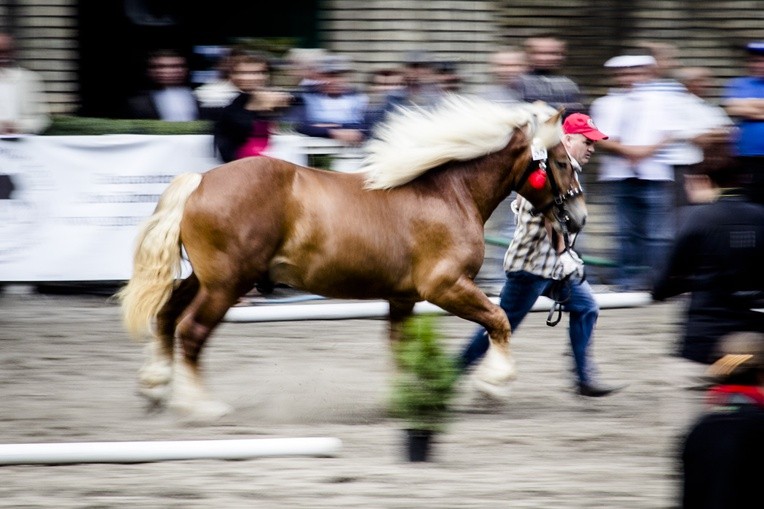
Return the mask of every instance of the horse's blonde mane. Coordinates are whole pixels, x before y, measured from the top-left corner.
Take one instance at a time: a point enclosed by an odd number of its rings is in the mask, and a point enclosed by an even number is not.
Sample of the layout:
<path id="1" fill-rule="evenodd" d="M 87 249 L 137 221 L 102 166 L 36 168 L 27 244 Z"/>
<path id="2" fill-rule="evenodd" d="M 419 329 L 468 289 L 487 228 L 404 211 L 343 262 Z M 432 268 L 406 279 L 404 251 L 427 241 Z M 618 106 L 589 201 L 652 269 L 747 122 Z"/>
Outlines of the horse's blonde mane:
<path id="1" fill-rule="evenodd" d="M 368 155 L 361 170 L 365 175 L 365 184 L 367 189 L 388 189 L 407 183 L 431 169 L 447 162 L 455 160 L 465 161 L 495 152 L 506 147 L 515 128 L 528 128 L 528 136 L 543 136 L 535 131 L 537 125 L 555 114 L 554 109 L 542 103 L 530 104 L 503 105 L 480 98 L 450 95 L 440 102 L 437 108 L 430 110 L 419 108 L 400 108 L 378 127 L 373 138 L 367 145 Z M 562 132 L 557 125 L 553 133 L 545 133 L 541 140 L 549 148 L 559 141 Z"/>

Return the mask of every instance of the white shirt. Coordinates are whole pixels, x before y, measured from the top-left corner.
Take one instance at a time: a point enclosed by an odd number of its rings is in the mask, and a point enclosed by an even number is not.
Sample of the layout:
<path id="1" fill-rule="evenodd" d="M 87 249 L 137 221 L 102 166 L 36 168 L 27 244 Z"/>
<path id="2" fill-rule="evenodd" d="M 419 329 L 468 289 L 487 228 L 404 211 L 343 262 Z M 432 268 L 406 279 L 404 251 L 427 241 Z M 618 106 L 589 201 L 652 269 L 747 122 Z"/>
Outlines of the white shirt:
<path id="1" fill-rule="evenodd" d="M 162 90 L 153 92 L 154 100 L 161 119 L 167 121 L 188 121 L 197 120 L 198 114 L 195 97 L 189 88 L 181 87 L 170 87 Z"/>
<path id="2" fill-rule="evenodd" d="M 0 122 L 13 122 L 21 133 L 35 134 L 43 131 L 50 123 L 47 104 L 42 79 L 36 72 L 18 67 L 0 68 Z"/>
<path id="3" fill-rule="evenodd" d="M 201 106 L 207 108 L 221 108 L 229 105 L 234 98 L 235 98 L 242 92 L 228 80 L 218 80 L 204 84 L 194 89 L 194 93 Z"/>
<path id="4" fill-rule="evenodd" d="M 350 93 L 337 96 L 329 96 L 325 94 L 304 94 L 305 108 L 310 121 L 314 123 L 347 124 L 359 123 L 363 122 L 365 113 L 368 103 L 368 97 L 363 94 Z"/>
<path id="5" fill-rule="evenodd" d="M 693 127 L 694 137 L 705 132 L 724 127 L 732 127 L 733 123 L 723 108 L 712 104 L 695 95 L 688 92 L 686 99 L 690 113 L 687 114 L 688 119 L 692 121 Z M 704 157 L 702 149 L 696 145 L 688 142 L 680 145 L 685 152 L 678 154 L 680 158 L 690 159 L 692 164 L 702 162 Z M 671 152 L 667 151 L 664 155 L 670 163 Z"/>
<path id="6" fill-rule="evenodd" d="M 591 107 L 591 116 L 598 128 L 612 139 L 628 146 L 641 146 L 657 144 L 667 139 L 682 140 L 665 147 L 651 157 L 642 160 L 636 164 L 631 164 L 626 158 L 612 154 L 602 154 L 600 169 L 600 180 L 618 180 L 635 177 L 647 180 L 673 180 L 673 165 L 693 164 L 702 161 L 702 152 L 686 141 L 704 132 L 706 128 L 697 119 L 699 107 L 694 96 L 678 83 L 673 81 L 656 81 L 636 85 L 629 91 L 618 90 L 594 101 Z"/>

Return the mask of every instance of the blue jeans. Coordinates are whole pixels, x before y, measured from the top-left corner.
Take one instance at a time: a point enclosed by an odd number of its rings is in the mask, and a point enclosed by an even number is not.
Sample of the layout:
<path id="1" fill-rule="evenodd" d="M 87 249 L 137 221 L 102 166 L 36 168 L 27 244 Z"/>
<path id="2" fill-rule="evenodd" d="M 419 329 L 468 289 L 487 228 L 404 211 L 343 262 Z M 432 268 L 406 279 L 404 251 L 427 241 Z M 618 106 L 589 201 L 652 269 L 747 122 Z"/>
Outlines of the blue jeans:
<path id="1" fill-rule="evenodd" d="M 571 283 L 566 294 L 567 300 L 563 305 L 563 310 L 569 313 L 569 338 L 575 366 L 576 375 L 579 382 L 588 383 L 596 376 L 596 369 L 589 353 L 593 333 L 599 314 L 599 308 L 593 296 L 590 285 L 585 281 L 581 283 Z M 501 292 L 499 305 L 505 311 L 513 333 L 531 309 L 539 296 L 547 294 L 554 281 L 523 271 L 506 273 L 506 280 Z M 481 327 L 476 332 L 461 354 L 458 363 L 462 369 L 466 369 L 481 358 L 486 352 L 489 346 L 489 339 L 485 330 Z"/>
<path id="2" fill-rule="evenodd" d="M 660 272 L 662 265 L 666 260 L 675 229 L 673 183 L 669 181 L 652 181 L 633 178 L 613 182 L 612 191 L 616 221 L 616 230 L 615 234 L 618 248 L 618 270 L 616 282 L 620 288 L 627 291 L 646 290 L 651 288 L 655 275 Z"/>

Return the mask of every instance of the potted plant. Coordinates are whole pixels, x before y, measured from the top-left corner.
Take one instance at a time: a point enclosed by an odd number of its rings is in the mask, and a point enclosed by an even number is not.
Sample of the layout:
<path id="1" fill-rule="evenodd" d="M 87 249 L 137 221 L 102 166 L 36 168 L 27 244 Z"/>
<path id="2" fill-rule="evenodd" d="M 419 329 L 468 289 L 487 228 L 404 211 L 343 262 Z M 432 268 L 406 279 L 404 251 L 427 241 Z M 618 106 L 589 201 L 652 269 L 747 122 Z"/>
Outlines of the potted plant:
<path id="1" fill-rule="evenodd" d="M 395 351 L 398 368 L 398 372 L 394 380 L 391 405 L 393 415 L 405 421 L 408 456 L 409 461 L 427 461 L 434 434 L 442 432 L 449 415 L 449 403 L 454 393 L 454 389 L 458 374 L 452 359 L 444 352 L 438 340 L 438 335 L 434 329 L 434 316 L 424 315 L 409 318 L 404 324 L 402 338 Z"/>

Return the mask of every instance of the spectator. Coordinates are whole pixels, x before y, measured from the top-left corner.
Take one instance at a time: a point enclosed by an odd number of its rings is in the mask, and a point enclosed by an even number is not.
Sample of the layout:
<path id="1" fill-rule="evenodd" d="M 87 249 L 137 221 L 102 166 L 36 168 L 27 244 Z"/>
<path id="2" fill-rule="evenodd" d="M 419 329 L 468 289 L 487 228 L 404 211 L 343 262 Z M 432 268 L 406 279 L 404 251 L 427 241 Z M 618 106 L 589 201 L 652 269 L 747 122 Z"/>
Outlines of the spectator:
<path id="1" fill-rule="evenodd" d="M 370 105 L 381 106 L 384 102 L 385 98 L 391 93 L 402 89 L 404 85 L 404 80 L 403 71 L 397 68 L 385 67 L 387 68 L 377 69 L 370 74 L 366 92 L 369 98 Z"/>
<path id="2" fill-rule="evenodd" d="M 162 49 L 151 52 L 148 57 L 146 72 L 149 82 L 148 87 L 128 99 L 126 114 L 128 118 L 141 119 L 151 119 L 169 121 L 193 121 L 201 118 L 200 106 L 188 82 L 189 71 L 186 57 L 174 50 Z"/>
<path id="3" fill-rule="evenodd" d="M 218 73 L 218 77 L 212 81 L 205 83 L 198 87 L 193 91 L 202 112 L 201 116 L 213 120 L 217 119 L 222 109 L 231 103 L 232 100 L 242 92 L 233 83 L 230 76 L 231 70 L 231 62 L 236 55 L 242 54 L 245 50 L 237 48 L 233 48 L 223 55 L 220 59 L 217 66 Z"/>
<path id="4" fill-rule="evenodd" d="M 15 59 L 15 41 L 11 34 L 0 32 L 0 135 L 31 134 L 37 134 L 45 130 L 51 124 L 43 81 L 39 74 L 31 70 L 19 66 Z"/>
<path id="5" fill-rule="evenodd" d="M 367 108 L 366 125 L 370 127 L 374 125 L 378 120 L 384 116 L 384 109 L 386 106 L 386 99 L 391 93 L 399 91 L 404 87 L 404 75 L 401 69 L 393 67 L 379 68 L 370 74 L 366 90 L 366 93 L 369 98 L 369 103 Z"/>
<path id="6" fill-rule="evenodd" d="M 735 152 L 741 159 L 741 168 L 753 177 L 749 184 L 751 188 L 750 192 L 758 202 L 764 203 L 764 41 L 750 42 L 746 47 L 748 76 L 734 78 L 727 83 L 723 95 L 723 105 L 728 113 L 735 121 L 739 129 L 735 145 Z"/>
<path id="7" fill-rule="evenodd" d="M 565 113 L 585 112 L 579 87 L 573 80 L 561 74 L 561 70 L 567 56 L 567 44 L 557 37 L 550 35 L 542 35 L 527 38 L 524 43 L 524 47 L 529 68 L 528 72 L 521 76 L 519 87 L 521 97 L 525 102 L 543 101 L 557 108 L 565 108 Z"/>
<path id="8" fill-rule="evenodd" d="M 708 176 L 705 162 L 700 164 L 693 166 L 685 173 L 682 187 L 688 204 L 693 205 L 713 202 L 718 198 L 721 191 Z M 690 212 L 690 208 L 685 207 L 684 211 L 686 211 L 679 219 L 680 226 L 684 222 L 686 213 Z"/>
<path id="9" fill-rule="evenodd" d="M 689 152 L 686 144 L 679 145 L 675 142 L 685 142 L 701 132 L 692 117 L 694 109 L 685 88 L 674 82 L 670 83 L 660 80 L 655 59 L 648 55 L 624 55 L 607 60 L 604 66 L 615 71 L 617 84 L 628 88 L 618 90 L 594 101 L 591 106 L 592 118 L 611 137 L 599 144 L 605 153 L 601 158 L 599 178 L 609 187 L 609 194 L 613 200 L 618 256 L 617 284 L 623 291 L 637 291 L 650 289 L 652 279 L 664 260 L 675 229 L 674 165 L 698 163 L 702 156 Z"/>
<path id="10" fill-rule="evenodd" d="M 677 79 L 686 89 L 691 101 L 696 108 L 692 116 L 693 121 L 701 132 L 692 139 L 692 150 L 697 154 L 694 158 L 700 160 L 696 165 L 716 165 L 720 156 L 728 155 L 733 123 L 722 107 L 712 103 L 709 99 L 714 77 L 711 69 L 704 67 L 681 67 L 673 72 Z M 675 173 L 676 182 L 683 184 L 678 186 L 677 203 L 681 205 L 686 205 L 694 201 L 687 196 L 687 187 L 692 188 L 694 183 L 707 179 L 702 168 L 686 167 Z M 704 158 L 704 152 L 709 156 Z"/>
<path id="11" fill-rule="evenodd" d="M 675 153 L 684 153 L 683 158 L 688 164 L 674 164 L 675 202 L 676 206 L 686 206 L 688 202 L 683 183 L 687 174 L 697 175 L 698 171 L 690 171 L 690 164 L 701 164 L 703 156 L 702 145 L 711 143 L 716 144 L 727 143 L 731 121 L 721 108 L 708 102 L 708 91 L 712 83 L 713 76 L 710 69 L 702 67 L 682 67 L 679 58 L 679 49 L 675 44 L 664 41 L 642 41 L 636 45 L 643 49 L 656 60 L 656 84 L 661 83 L 663 87 L 676 90 L 677 94 L 688 94 L 688 108 L 695 108 L 694 112 L 686 114 L 690 117 L 698 134 L 685 142 L 673 143 L 671 150 Z M 689 90 L 688 85 L 693 87 L 693 91 Z"/>
<path id="12" fill-rule="evenodd" d="M 563 308 L 570 313 L 569 339 L 575 368 L 576 390 L 581 396 L 600 397 L 608 395 L 623 387 L 605 384 L 599 378 L 591 352 L 592 339 L 599 312 L 588 282 L 583 279 L 583 262 L 550 227 L 541 215 L 534 214 L 532 205 L 521 197 L 513 203 L 517 224 L 513 239 L 506 253 L 504 264 L 506 275 L 504 286 L 501 291 L 500 305 L 506 314 L 512 331 L 516 330 L 540 295 L 565 294 Z M 574 167 L 579 169 L 588 162 L 594 151 L 594 145 L 607 137 L 595 127 L 590 118 L 583 114 L 574 114 L 567 117 L 563 125 L 562 142 L 551 156 L 564 161 L 570 160 Z M 482 327 L 474 335 L 462 353 L 458 363 L 461 368 L 466 369 L 486 353 L 490 342 L 485 331 Z M 561 164 L 567 168 L 567 162 Z"/>
<path id="13" fill-rule="evenodd" d="M 274 123 L 290 104 L 292 97 L 289 93 L 268 89 L 270 70 L 268 59 L 264 55 L 250 52 L 242 52 L 232 56 L 230 75 L 232 82 L 241 92 L 230 104 L 223 109 L 213 127 L 214 141 L 216 149 L 223 161 L 227 162 L 245 157 L 258 155 L 267 149 Z"/>
<path id="14" fill-rule="evenodd" d="M 682 481 L 681 507 L 687 509 L 723 509 L 755 507 L 761 504 L 761 463 L 764 456 L 764 333 L 760 332 L 734 333 L 722 338 L 716 362 L 709 368 L 708 373 L 716 383 L 709 391 L 706 411 L 691 428 L 682 443 L 680 452 Z"/>
<path id="15" fill-rule="evenodd" d="M 288 53 L 286 58 L 287 62 L 287 71 L 293 82 L 290 89 L 293 94 L 299 99 L 299 94 L 303 93 L 316 91 L 320 83 L 319 68 L 322 61 L 328 55 L 325 49 L 319 48 L 292 48 Z"/>
<path id="16" fill-rule="evenodd" d="M 354 89 L 348 82 L 348 75 L 353 71 L 349 59 L 339 55 L 332 55 L 324 58 L 319 67 L 319 81 L 318 90 L 301 94 L 301 104 L 297 112 L 293 117 L 296 123 L 295 130 L 299 133 L 309 136 L 329 138 L 348 144 L 357 144 L 364 140 L 367 134 L 366 118 L 369 98 L 365 94 Z"/>
<path id="17" fill-rule="evenodd" d="M 434 61 L 428 53 L 420 51 L 413 51 L 406 54 L 404 58 L 403 75 L 404 86 L 388 94 L 380 115 L 370 121 L 371 126 L 384 119 L 387 113 L 392 111 L 399 107 L 405 107 L 416 106 L 426 108 L 432 108 L 445 94 L 440 87 Z"/>
<path id="18" fill-rule="evenodd" d="M 640 41 L 636 46 L 644 51 L 644 54 L 648 54 L 656 60 L 657 74 L 659 79 L 668 80 L 674 80 L 678 78 L 677 73 L 681 67 L 681 63 L 679 57 L 679 49 L 675 44 L 664 41 Z"/>
<path id="19" fill-rule="evenodd" d="M 755 308 L 764 307 L 764 271 L 760 268 L 764 256 L 764 205 L 754 203 L 744 195 L 740 186 L 746 179 L 737 168 L 735 158 L 729 157 L 726 163 L 715 167 L 705 166 L 705 174 L 717 189 L 718 198 L 690 209 L 674 240 L 664 269 L 655 282 L 652 292 L 654 300 L 662 300 L 686 293 L 691 295 L 685 314 L 684 329 L 675 354 L 666 362 L 669 383 L 680 389 L 692 389 L 706 386 L 702 376 L 707 366 L 718 360 L 717 351 L 720 339 L 729 333 L 743 331 L 764 331 L 764 313 L 756 312 Z M 699 408 L 698 401 L 690 396 L 687 401 L 680 401 L 672 405 L 678 415 L 693 415 Z"/>
<path id="20" fill-rule="evenodd" d="M 443 92 L 450 93 L 459 93 L 462 91 L 463 83 L 462 77 L 460 76 L 456 62 L 448 60 L 443 60 L 435 63 L 435 69 L 437 82 Z"/>
<path id="21" fill-rule="evenodd" d="M 489 58 L 490 71 L 493 77 L 493 83 L 487 86 L 481 93 L 487 99 L 502 103 L 514 103 L 522 100 L 521 78 L 528 70 L 527 60 L 525 52 L 517 47 L 506 47 L 495 51 Z"/>

